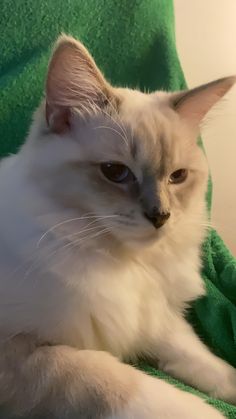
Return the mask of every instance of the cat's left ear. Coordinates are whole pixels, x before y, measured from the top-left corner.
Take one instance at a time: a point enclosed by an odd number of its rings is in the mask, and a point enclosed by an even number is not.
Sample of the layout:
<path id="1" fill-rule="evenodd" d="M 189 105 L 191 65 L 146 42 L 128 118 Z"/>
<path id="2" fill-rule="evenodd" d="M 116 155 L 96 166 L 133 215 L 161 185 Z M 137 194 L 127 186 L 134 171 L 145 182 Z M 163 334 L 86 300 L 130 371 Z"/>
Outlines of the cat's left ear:
<path id="1" fill-rule="evenodd" d="M 46 116 L 47 122 L 51 130 L 57 133 L 62 133 L 69 129 L 73 110 L 74 108 L 83 115 L 93 110 L 101 108 L 111 94 L 112 89 L 96 65 L 95 62 L 83 44 L 71 37 L 62 34 L 57 41 L 49 66 L 46 87 Z"/>
<path id="2" fill-rule="evenodd" d="M 198 130 L 199 126 L 206 115 L 210 110 L 229 90 L 233 86 L 236 81 L 236 76 L 232 76 L 217 80 L 207 84 L 197 87 L 193 89 L 181 92 L 175 93 L 170 95 L 170 104 L 173 109 L 177 112 L 182 120 L 183 120 L 194 129 Z"/>

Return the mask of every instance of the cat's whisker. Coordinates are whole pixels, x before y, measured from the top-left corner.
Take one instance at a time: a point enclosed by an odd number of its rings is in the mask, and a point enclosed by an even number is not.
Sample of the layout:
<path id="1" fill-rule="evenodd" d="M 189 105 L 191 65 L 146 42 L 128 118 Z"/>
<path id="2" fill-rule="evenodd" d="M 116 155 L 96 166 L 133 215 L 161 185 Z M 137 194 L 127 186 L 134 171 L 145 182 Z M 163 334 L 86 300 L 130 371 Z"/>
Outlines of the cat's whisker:
<path id="1" fill-rule="evenodd" d="M 109 103 L 119 121 L 119 122 L 110 114 L 104 110 L 103 109 L 103 113 L 107 116 L 120 128 L 126 139 L 127 140 L 128 140 L 127 135 L 127 133 L 123 123 L 117 111 L 111 102 L 110 100 Z"/>
<path id="2" fill-rule="evenodd" d="M 72 248 L 77 247 L 78 244 L 82 242 L 90 240 L 94 238 L 100 237 L 102 235 L 106 233 L 111 232 L 111 229 L 107 227 L 94 234 L 94 235 L 83 238 L 78 239 L 73 242 L 69 243 L 63 247 L 63 250 L 66 246 L 70 247 L 71 246 Z"/>
<path id="3" fill-rule="evenodd" d="M 102 228 L 98 225 L 93 227 L 83 229 L 83 230 L 75 232 L 75 233 L 70 234 L 63 237 L 62 239 L 71 239 L 73 237 L 78 236 L 82 234 L 89 232 L 87 231 L 92 231 L 97 229 L 100 228 Z"/>
<path id="4" fill-rule="evenodd" d="M 15 268 L 9 275 L 9 279 L 12 278 L 23 269 L 23 270 L 26 269 L 29 264 L 31 264 L 30 265 L 28 269 L 29 270 L 36 265 L 41 260 L 42 256 L 41 253 L 38 258 L 37 255 L 37 249 L 40 247 L 37 245 L 35 250 L 29 255 L 29 259 Z M 108 215 L 100 216 L 99 215 L 95 216 L 93 212 L 86 212 L 82 217 L 78 217 L 79 220 L 94 218 L 93 221 L 90 222 L 85 226 L 86 228 L 80 231 L 78 231 L 67 236 L 61 237 L 61 240 L 68 238 L 87 232 L 87 227 L 94 224 L 98 220 L 99 220 L 112 217 L 117 217 L 117 215 L 116 214 L 112 215 Z M 54 255 L 59 249 L 57 249 L 52 252 L 45 255 L 43 256 L 47 257 L 50 257 Z M 32 257 L 35 252 L 36 256 L 32 263 Z M 69 220 L 65 220 L 65 222 L 70 222 L 71 220 L 70 218 Z M 46 246 L 45 252 L 48 252 L 48 248 Z M 28 276 L 28 271 L 27 271 L 25 275 Z M 91 213 L 92 217 L 88 217 Z M 99 228 L 99 226 L 97 226 L 93 228 Z M 43 239 L 44 238 L 41 238 L 41 244 Z M 56 228 L 57 226 L 58 225 L 53 226 Z M 43 233 L 46 235 L 47 231 L 46 233 Z"/>
<path id="5" fill-rule="evenodd" d="M 127 147 L 128 145 L 128 141 L 127 132 L 122 120 L 121 119 L 119 114 L 117 110 L 110 99 L 106 96 L 102 90 L 103 89 L 98 88 L 98 89 L 100 92 L 100 93 L 108 103 L 110 107 L 113 111 L 114 113 L 117 117 L 120 122 L 120 123 L 111 115 L 103 109 L 102 112 L 110 118 L 121 130 L 127 142 Z"/>
<path id="6" fill-rule="evenodd" d="M 98 220 L 96 219 L 86 224 L 86 225 L 84 229 L 78 231 L 65 236 L 60 239 L 64 240 L 62 239 L 67 239 L 72 237 L 77 236 L 88 231 L 91 231 L 96 229 L 101 228 L 101 227 L 102 226 L 98 224 L 97 226 L 91 227 L 90 226 L 95 224 Z M 105 217 L 101 217 L 103 218 L 100 218 L 98 219 L 102 221 L 107 218 Z M 116 217 L 118 217 L 118 215 L 116 214 L 113 215 Z"/>
<path id="7" fill-rule="evenodd" d="M 13 271 L 11 271 L 7 279 L 9 280 L 14 278 L 15 275 L 20 272 L 20 270 L 25 268 L 30 262 L 30 260 L 26 260 L 28 261 L 25 261 L 21 264 L 16 267 Z"/>
<path id="8" fill-rule="evenodd" d="M 103 125 L 100 126 L 97 126 L 93 129 L 107 129 L 112 131 L 118 134 L 121 139 L 122 137 L 122 139 L 128 147 L 128 144 L 125 139 L 119 131 L 112 127 L 107 126 Z"/>
<path id="9" fill-rule="evenodd" d="M 113 214 L 111 215 L 106 215 L 102 216 L 98 215 L 85 216 L 77 217 L 65 220 L 56 224 L 48 229 L 40 238 L 37 243 L 36 246 L 38 248 L 47 235 L 56 229 L 60 227 L 65 224 L 77 221 L 79 221 L 87 219 L 102 219 L 115 217 L 118 215 Z"/>
<path id="10" fill-rule="evenodd" d="M 191 224 L 195 223 L 201 226 L 209 228 L 214 228 L 216 227 L 212 221 L 210 220 L 202 221 L 198 219 L 200 218 L 191 218 L 190 222 L 188 223 Z"/>
<path id="11" fill-rule="evenodd" d="M 32 263 L 32 258 L 34 254 L 37 254 L 37 251 L 40 245 L 44 238 L 49 232 L 50 231 L 46 231 L 42 237 L 40 238 L 35 247 L 37 247 L 28 255 L 28 259 L 22 263 L 18 265 L 15 269 L 11 271 L 8 277 L 10 279 L 12 279 L 14 276 L 15 275 L 20 272 L 20 270 L 24 269 L 31 261 Z M 53 226 L 52 230 L 57 227 L 57 225 L 56 225 L 54 226 Z M 90 214 L 88 213 L 84 214 L 86 215 L 86 216 Z M 64 222 L 68 222 L 71 220 L 67 220 Z M 60 223 L 58 223 L 58 224 L 62 224 Z M 88 218 L 90 218 L 89 216 Z M 62 223 L 63 224 L 63 221 Z"/>
<path id="12" fill-rule="evenodd" d="M 117 132 L 119 135 L 124 141 L 127 147 L 128 147 L 128 139 L 126 130 L 117 111 L 111 101 L 105 96 L 103 91 L 101 89 L 97 88 L 100 92 L 100 93 L 106 100 L 109 104 L 112 109 L 117 116 L 120 122 L 120 123 L 111 115 L 103 109 L 102 112 L 118 126 L 122 132 L 122 134 L 117 131 L 118 130 L 113 129 L 113 131 Z M 99 107 L 95 102 L 87 101 L 89 105 L 89 109 L 94 111 L 95 113 L 101 111 L 101 110 Z M 112 129 L 112 127 L 106 127 L 108 130 L 108 128 Z M 95 128 L 99 128 L 101 127 L 97 127 Z M 103 128 L 105 128 L 104 125 Z"/>
<path id="13" fill-rule="evenodd" d="M 99 228 L 102 230 L 98 231 L 95 235 L 88 235 L 84 237 L 80 237 L 79 239 L 72 241 L 60 247 L 45 255 L 40 254 L 37 260 L 33 261 L 32 263 L 26 272 L 24 276 L 24 279 L 29 276 L 30 272 L 31 273 L 40 265 L 42 256 L 47 259 L 51 258 L 56 255 L 59 251 L 64 251 L 65 249 L 69 249 L 74 247 L 81 242 L 87 240 L 97 237 L 101 233 L 105 232 L 105 230 L 110 231 L 111 231 L 110 227 L 101 228 L 101 226 L 97 226 L 92 228 L 82 230 L 79 232 L 73 233 L 73 235 L 80 235 L 81 233 L 85 233 L 90 230 L 93 231 Z M 67 235 L 62 238 L 67 239 Z"/>
<path id="14" fill-rule="evenodd" d="M 83 237 L 71 242 L 64 245 L 63 246 L 56 249 L 48 255 L 47 254 L 47 258 L 51 258 L 55 256 L 58 252 L 64 252 L 66 249 L 68 252 L 62 259 L 60 256 L 60 259 L 57 264 L 61 263 L 65 261 L 65 257 L 69 256 L 69 252 L 75 248 L 82 242 L 88 241 L 88 240 L 99 237 L 99 236 L 109 232 L 112 231 L 107 227 L 94 234 Z M 40 259 L 38 262 L 29 268 L 25 275 L 25 278 L 36 269 L 37 269 L 37 265 L 38 267 L 40 263 Z"/>
<path id="15" fill-rule="evenodd" d="M 41 266 L 41 262 L 43 258 L 44 262 L 45 262 L 57 254 L 62 248 L 63 247 L 58 247 L 60 248 L 55 249 L 52 251 L 46 254 L 39 254 L 37 258 L 31 264 L 25 273 L 23 280 L 24 278 L 24 280 L 34 271 L 39 267 Z"/>
<path id="16" fill-rule="evenodd" d="M 65 257 L 60 257 L 60 261 L 59 259 L 58 262 L 53 265 L 54 267 L 58 265 L 59 264 L 64 263 L 66 258 L 69 256 L 70 256 L 70 252 L 77 247 L 79 247 L 79 245 L 81 242 L 82 241 L 87 241 L 91 239 L 99 237 L 111 231 L 109 228 L 106 228 L 96 233 L 96 234 L 85 237 L 74 242 L 69 243 L 54 251 L 53 256 L 55 256 L 58 251 L 62 252 L 67 251 L 67 253 L 63 255 Z"/>
<path id="17" fill-rule="evenodd" d="M 118 113 L 115 109 L 111 102 L 109 100 L 110 105 L 112 105 L 112 106 L 115 111 L 115 112 L 119 119 L 120 123 L 118 123 L 118 121 L 111 115 L 107 112 L 103 110 L 103 113 L 109 117 L 118 127 L 119 128 L 120 128 L 125 138 L 125 142 L 128 147 L 128 140 L 127 133 L 123 124 Z"/>

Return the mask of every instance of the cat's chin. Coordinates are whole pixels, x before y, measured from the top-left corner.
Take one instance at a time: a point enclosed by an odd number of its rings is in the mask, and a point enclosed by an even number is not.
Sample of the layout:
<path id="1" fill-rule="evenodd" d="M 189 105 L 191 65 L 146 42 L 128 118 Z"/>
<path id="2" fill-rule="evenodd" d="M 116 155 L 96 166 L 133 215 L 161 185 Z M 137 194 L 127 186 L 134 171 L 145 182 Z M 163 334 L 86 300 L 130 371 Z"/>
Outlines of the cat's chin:
<path id="1" fill-rule="evenodd" d="M 140 240 L 137 239 L 133 239 L 127 240 L 125 244 L 129 247 L 133 249 L 141 249 L 154 246 L 157 242 L 161 240 L 161 237 L 160 237 L 156 235 L 154 238 L 154 236 L 147 238 L 149 237 L 140 238 Z"/>
<path id="2" fill-rule="evenodd" d="M 124 232 L 119 232 L 116 236 L 120 242 L 122 242 L 127 247 L 135 250 L 136 249 L 141 249 L 149 247 L 151 247 L 161 240 L 162 240 L 165 235 L 164 230 L 164 228 L 158 230 L 154 230 L 145 234 L 139 233 L 141 234 L 132 234 L 132 232 L 129 233 L 128 231 Z"/>

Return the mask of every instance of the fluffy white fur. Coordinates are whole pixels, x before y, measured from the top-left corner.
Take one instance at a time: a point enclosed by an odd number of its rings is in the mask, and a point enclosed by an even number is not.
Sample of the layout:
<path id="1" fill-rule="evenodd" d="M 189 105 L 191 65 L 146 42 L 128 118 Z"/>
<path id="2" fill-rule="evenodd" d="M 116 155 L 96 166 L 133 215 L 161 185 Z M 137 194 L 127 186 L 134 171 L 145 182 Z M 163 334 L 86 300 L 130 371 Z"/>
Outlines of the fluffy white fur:
<path id="1" fill-rule="evenodd" d="M 0 166 L 0 354 L 0 402 L 17 414 L 43 412 L 44 417 L 71 418 L 148 418 L 169 419 L 222 418 L 221 414 L 195 396 L 186 394 L 161 381 L 147 376 L 131 367 L 120 363 L 108 353 L 121 359 L 136 362 L 139 357 L 150 358 L 159 367 L 189 384 L 218 397 L 236 404 L 236 373 L 234 369 L 212 354 L 200 341 L 184 318 L 184 310 L 190 302 L 204 294 L 204 286 L 200 276 L 200 245 L 204 237 L 206 224 L 205 195 L 208 172 L 204 156 L 196 144 L 197 128 L 205 114 L 233 84 L 234 78 L 224 79 L 192 92 L 179 94 L 155 93 L 147 95 L 127 89 L 115 89 L 107 84 L 84 47 L 74 40 L 65 36 L 57 46 L 49 68 L 46 99 L 35 115 L 28 139 L 17 155 L 4 159 Z M 141 185 L 145 183 L 145 167 L 152 168 L 156 175 L 155 189 L 161 208 L 170 210 L 171 216 L 164 226 L 156 230 L 150 222 L 143 217 L 139 200 L 135 201 L 124 187 L 114 186 L 102 178 L 97 162 L 120 161 L 131 169 Z M 184 184 L 167 186 L 166 175 L 180 168 L 189 169 L 189 176 Z M 143 192 L 143 199 L 151 199 L 149 186 Z M 162 178 L 158 171 L 161 164 L 164 169 Z M 135 144 L 135 157 L 130 153 Z"/>

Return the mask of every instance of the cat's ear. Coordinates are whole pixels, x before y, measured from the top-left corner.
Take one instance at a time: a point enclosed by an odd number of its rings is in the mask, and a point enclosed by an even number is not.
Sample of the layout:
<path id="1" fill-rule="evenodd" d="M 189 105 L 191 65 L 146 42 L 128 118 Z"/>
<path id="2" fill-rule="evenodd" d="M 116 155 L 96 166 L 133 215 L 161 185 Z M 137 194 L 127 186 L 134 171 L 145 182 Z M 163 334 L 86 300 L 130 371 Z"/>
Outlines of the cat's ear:
<path id="1" fill-rule="evenodd" d="M 73 108 L 83 114 L 102 107 L 107 100 L 110 94 L 111 88 L 96 65 L 94 60 L 86 49 L 80 42 L 69 36 L 61 35 L 57 42 L 49 65 L 46 86 L 46 119 L 51 130 L 58 133 L 62 133 L 69 128 L 71 119 L 71 113 Z"/>
<path id="2" fill-rule="evenodd" d="M 236 81 L 236 76 L 232 76 L 217 80 L 207 84 L 197 87 L 193 89 L 181 92 L 175 93 L 170 96 L 171 107 L 178 113 L 180 117 L 188 123 L 193 128 L 198 129 L 202 121 L 206 115 L 210 110 L 229 90 L 233 86 Z"/>

